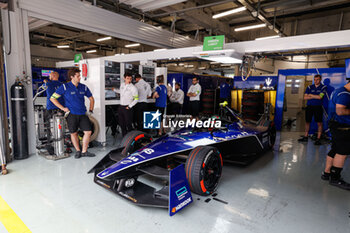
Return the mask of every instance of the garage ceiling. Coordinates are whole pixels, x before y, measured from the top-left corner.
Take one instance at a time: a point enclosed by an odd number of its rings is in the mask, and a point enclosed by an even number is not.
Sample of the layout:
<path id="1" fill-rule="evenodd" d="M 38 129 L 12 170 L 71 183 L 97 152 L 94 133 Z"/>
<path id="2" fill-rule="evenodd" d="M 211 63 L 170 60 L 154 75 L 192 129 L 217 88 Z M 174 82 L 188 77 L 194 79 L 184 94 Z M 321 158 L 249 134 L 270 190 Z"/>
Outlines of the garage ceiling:
<path id="1" fill-rule="evenodd" d="M 164 0 L 160 1 L 150 0 L 85 0 L 84 2 L 128 17 L 197 40 L 201 42 L 205 36 L 214 35 L 225 35 L 227 42 L 253 40 L 260 37 L 273 36 L 291 36 L 350 29 L 350 2 L 346 0 L 241 0 L 232 1 L 224 0 L 219 1 L 203 0 Z M 128 53 L 150 51 L 160 48 L 144 44 L 136 47 L 127 48 L 124 46 L 134 42 L 116 38 L 100 42 L 96 40 L 106 36 L 100 34 L 72 28 L 41 20 L 30 18 L 29 23 L 31 44 L 47 47 L 55 47 L 59 45 L 70 44 L 69 50 L 83 52 L 91 50 L 96 50 L 95 54 L 102 56 L 118 53 Z M 245 9 L 237 13 L 214 19 L 212 15 L 243 7 Z M 236 31 L 235 29 L 264 23 L 266 26 L 252 30 Z"/>

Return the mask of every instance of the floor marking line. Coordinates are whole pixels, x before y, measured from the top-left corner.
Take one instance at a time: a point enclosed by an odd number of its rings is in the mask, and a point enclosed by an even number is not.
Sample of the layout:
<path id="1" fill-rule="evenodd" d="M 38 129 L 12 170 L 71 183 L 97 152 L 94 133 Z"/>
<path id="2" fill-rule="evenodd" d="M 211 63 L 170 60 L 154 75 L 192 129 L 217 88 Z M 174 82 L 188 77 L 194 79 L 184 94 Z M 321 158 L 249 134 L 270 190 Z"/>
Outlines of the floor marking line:
<path id="1" fill-rule="evenodd" d="M 18 216 L 5 201 L 0 195 L 0 222 L 2 223 L 9 233 L 32 233 L 29 229 Z"/>

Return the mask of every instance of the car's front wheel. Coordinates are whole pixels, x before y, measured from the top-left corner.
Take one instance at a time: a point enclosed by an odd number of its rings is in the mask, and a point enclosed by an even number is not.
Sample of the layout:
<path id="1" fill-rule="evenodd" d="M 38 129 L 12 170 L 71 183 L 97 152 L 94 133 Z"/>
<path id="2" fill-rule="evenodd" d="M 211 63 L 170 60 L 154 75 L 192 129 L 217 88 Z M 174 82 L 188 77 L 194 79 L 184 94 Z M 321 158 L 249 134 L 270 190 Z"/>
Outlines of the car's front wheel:
<path id="1" fill-rule="evenodd" d="M 139 131 L 132 131 L 130 132 L 124 136 L 120 145 L 120 147 L 124 147 L 122 153 L 125 157 L 150 143 L 152 141 L 152 137 L 149 135 L 143 132 Z"/>
<path id="2" fill-rule="evenodd" d="M 205 196 L 209 195 L 215 191 L 218 185 L 222 172 L 223 162 L 222 157 L 219 151 L 215 147 L 205 146 L 198 146 L 191 151 L 187 159 L 185 167 L 186 175 L 192 192 L 196 193 L 200 195 Z"/>

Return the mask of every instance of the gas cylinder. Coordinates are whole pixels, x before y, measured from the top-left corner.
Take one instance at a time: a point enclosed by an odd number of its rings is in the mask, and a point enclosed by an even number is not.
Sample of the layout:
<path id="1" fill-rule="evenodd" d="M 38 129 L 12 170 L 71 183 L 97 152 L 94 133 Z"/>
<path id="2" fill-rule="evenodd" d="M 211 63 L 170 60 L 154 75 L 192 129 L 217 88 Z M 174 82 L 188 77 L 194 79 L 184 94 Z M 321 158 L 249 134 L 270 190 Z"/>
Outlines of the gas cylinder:
<path id="1" fill-rule="evenodd" d="M 21 82 L 17 81 L 11 86 L 11 99 L 12 117 L 13 139 L 13 151 L 14 159 L 24 159 L 28 158 L 29 154 L 28 143 L 27 120 L 27 106 L 26 108 L 27 103 L 26 92 L 25 88 Z"/>

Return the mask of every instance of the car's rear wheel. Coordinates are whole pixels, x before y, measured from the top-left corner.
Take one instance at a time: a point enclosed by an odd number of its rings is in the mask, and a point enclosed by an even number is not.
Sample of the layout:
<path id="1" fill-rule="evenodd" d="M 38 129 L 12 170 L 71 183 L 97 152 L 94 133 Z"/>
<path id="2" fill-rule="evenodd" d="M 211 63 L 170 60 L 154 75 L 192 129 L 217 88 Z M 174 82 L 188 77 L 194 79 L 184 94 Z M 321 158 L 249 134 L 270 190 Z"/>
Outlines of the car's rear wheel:
<path id="1" fill-rule="evenodd" d="M 122 150 L 122 155 L 127 156 L 132 153 L 143 147 L 152 141 L 152 137 L 149 135 L 141 131 L 132 131 L 128 133 L 127 133 L 122 140 L 120 147 L 124 147 L 123 152 Z"/>
<path id="2" fill-rule="evenodd" d="M 185 167 L 186 175 L 192 192 L 196 193 L 200 195 L 205 196 L 209 195 L 215 191 L 218 185 L 221 176 L 223 163 L 222 157 L 220 153 L 216 148 L 207 146 L 198 146 L 191 151 L 187 159 Z"/>

